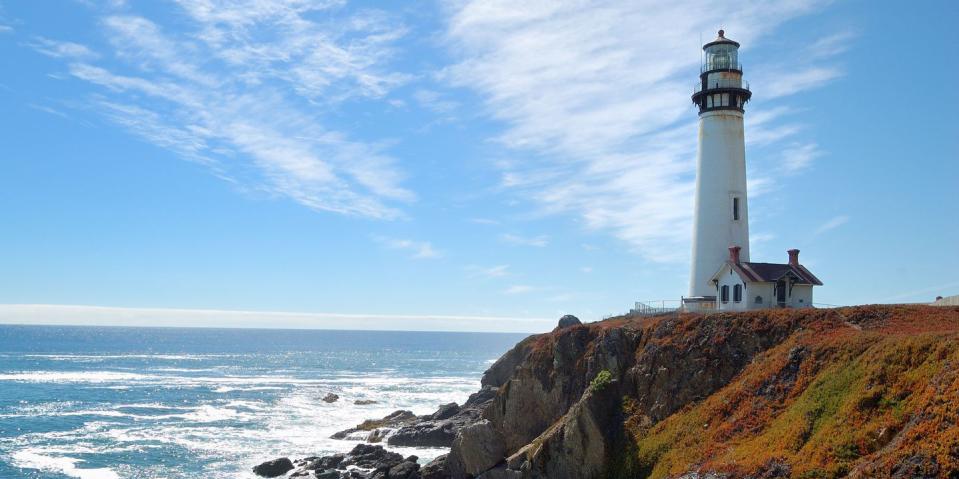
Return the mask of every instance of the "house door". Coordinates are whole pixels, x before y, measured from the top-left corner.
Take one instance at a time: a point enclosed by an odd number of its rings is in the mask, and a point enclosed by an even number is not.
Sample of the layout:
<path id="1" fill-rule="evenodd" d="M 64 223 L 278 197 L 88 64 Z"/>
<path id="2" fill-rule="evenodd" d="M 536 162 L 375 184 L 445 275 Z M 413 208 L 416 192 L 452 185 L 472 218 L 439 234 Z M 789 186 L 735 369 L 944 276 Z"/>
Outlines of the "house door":
<path id="1" fill-rule="evenodd" d="M 776 284 L 776 298 L 777 302 L 780 306 L 784 306 L 786 302 L 786 289 L 787 285 L 785 280 L 779 280 Z"/>

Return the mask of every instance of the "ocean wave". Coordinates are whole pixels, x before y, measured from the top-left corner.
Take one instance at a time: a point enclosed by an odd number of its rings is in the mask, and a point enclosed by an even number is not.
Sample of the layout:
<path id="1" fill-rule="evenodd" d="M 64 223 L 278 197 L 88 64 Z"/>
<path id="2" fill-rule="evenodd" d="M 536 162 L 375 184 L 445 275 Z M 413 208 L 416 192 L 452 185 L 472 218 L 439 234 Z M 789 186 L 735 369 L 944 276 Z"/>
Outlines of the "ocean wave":
<path id="1" fill-rule="evenodd" d="M 129 381 L 140 380 L 149 376 L 136 373 L 129 373 L 110 371 L 71 371 L 67 372 L 59 371 L 22 371 L 13 373 L 0 374 L 0 381 L 35 382 L 53 382 L 74 383 L 78 382 L 101 383 Z"/>
<path id="2" fill-rule="evenodd" d="M 13 465 L 20 468 L 54 472 L 80 479 L 119 479 L 119 474 L 107 468 L 95 468 L 85 469 L 77 467 L 84 460 L 64 456 L 57 457 L 40 454 L 31 450 L 15 451 L 11 456 Z"/>

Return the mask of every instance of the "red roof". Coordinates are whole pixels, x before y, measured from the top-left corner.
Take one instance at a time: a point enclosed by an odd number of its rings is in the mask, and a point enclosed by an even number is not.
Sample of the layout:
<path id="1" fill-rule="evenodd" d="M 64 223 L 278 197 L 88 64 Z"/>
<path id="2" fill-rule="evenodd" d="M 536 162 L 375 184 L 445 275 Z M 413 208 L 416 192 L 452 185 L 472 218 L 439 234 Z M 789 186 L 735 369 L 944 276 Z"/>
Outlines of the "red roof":
<path id="1" fill-rule="evenodd" d="M 797 279 L 796 284 L 803 284 L 822 285 L 823 283 L 807 269 L 801 265 L 794 266 L 789 264 L 747 262 L 737 263 L 727 262 L 743 279 L 753 282 L 775 282 L 790 274 Z"/>

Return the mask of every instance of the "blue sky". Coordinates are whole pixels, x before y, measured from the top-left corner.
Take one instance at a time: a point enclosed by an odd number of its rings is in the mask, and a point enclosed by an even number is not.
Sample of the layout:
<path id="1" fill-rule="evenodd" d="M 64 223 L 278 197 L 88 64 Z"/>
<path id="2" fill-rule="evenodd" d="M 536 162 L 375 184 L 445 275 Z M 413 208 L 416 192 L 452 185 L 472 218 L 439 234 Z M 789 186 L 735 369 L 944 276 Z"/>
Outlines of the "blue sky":
<path id="1" fill-rule="evenodd" d="M 917 2 L 908 8 L 865 1 L 675 2 L 380 2 L 245 0 L 0 2 L 0 139 L 0 223 L 0 321 L 13 322 L 234 325 L 401 329 L 544 330 L 565 312 L 591 320 L 625 311 L 636 300 L 678 299 L 687 290 L 697 118 L 689 97 L 698 73 L 700 45 L 721 26 L 743 46 L 740 57 L 754 93 L 746 125 L 753 261 L 784 262 L 786 248 L 801 248 L 801 260 L 824 281 L 815 302 L 826 304 L 931 301 L 936 295 L 959 294 L 959 185 L 959 90 L 950 86 L 958 75 L 959 3 L 944 1 Z M 295 317 L 227 312 L 303 312 Z"/>

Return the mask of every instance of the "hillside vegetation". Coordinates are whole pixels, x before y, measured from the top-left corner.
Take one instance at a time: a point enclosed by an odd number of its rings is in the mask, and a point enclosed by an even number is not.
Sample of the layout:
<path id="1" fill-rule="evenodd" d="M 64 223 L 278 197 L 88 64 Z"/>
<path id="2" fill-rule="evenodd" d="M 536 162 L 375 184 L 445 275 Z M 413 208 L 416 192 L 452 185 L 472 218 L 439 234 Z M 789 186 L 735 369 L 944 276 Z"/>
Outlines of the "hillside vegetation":
<path id="1" fill-rule="evenodd" d="M 499 388 L 492 404 L 485 410 L 482 421 L 457 438 L 448 461 L 451 477 L 506 478 L 684 478 L 745 477 L 768 478 L 899 477 L 959 478 L 959 309 L 918 306 L 866 306 L 849 308 L 776 310 L 704 315 L 687 314 L 649 318 L 620 318 L 563 328 L 524 340 L 489 369 L 483 385 Z"/>

